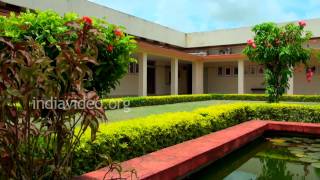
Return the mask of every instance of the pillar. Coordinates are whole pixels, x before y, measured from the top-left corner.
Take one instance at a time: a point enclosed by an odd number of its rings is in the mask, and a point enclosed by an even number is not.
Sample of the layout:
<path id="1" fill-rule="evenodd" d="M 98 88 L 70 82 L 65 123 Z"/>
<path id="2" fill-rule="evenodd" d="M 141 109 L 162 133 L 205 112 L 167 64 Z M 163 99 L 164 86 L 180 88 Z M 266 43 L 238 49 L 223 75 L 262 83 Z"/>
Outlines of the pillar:
<path id="1" fill-rule="evenodd" d="M 192 94 L 203 94 L 203 62 L 199 62 L 197 61 L 192 63 Z"/>
<path id="2" fill-rule="evenodd" d="M 171 95 L 177 95 L 178 93 L 178 60 L 177 58 L 173 58 L 172 60 L 171 58 Z"/>
<path id="3" fill-rule="evenodd" d="M 139 71 L 139 91 L 138 95 L 141 96 L 147 96 L 147 53 L 142 53 L 138 55 Z"/>
<path id="4" fill-rule="evenodd" d="M 244 60 L 238 60 L 238 94 L 244 94 Z"/>

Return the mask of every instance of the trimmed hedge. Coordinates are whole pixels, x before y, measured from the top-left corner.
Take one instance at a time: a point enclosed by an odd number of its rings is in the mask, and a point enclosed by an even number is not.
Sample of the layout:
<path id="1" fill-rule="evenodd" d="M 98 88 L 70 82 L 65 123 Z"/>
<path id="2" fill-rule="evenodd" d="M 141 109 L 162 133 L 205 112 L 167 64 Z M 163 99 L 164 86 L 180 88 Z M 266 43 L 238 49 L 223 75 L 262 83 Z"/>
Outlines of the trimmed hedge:
<path id="1" fill-rule="evenodd" d="M 106 109 L 115 109 L 114 106 L 119 105 L 118 108 L 122 108 L 126 102 L 130 102 L 130 107 L 150 106 L 155 105 L 171 104 L 185 102 L 203 101 L 210 100 L 237 100 L 260 101 L 267 101 L 267 95 L 263 94 L 245 94 L 241 95 L 237 94 L 199 94 L 197 95 L 179 95 L 157 96 L 135 97 L 113 98 L 109 99 L 105 99 L 101 100 Z M 285 95 L 281 97 L 281 101 L 304 102 L 320 102 L 320 95 Z"/>
<path id="2" fill-rule="evenodd" d="M 234 104 L 211 106 L 206 108 L 202 108 L 191 112 L 185 112 L 169 113 L 158 115 L 152 115 L 144 118 L 140 118 L 124 121 L 101 125 L 97 138 L 94 142 L 90 142 L 90 132 L 86 132 L 76 153 L 73 172 L 80 174 L 93 170 L 97 165 L 104 160 L 99 155 L 110 155 L 114 161 L 122 161 L 146 154 L 188 140 L 216 131 L 253 119 L 269 119 L 283 121 L 292 121 L 311 122 L 316 123 L 320 122 L 320 105 L 264 104 L 250 104 L 236 103 Z"/>

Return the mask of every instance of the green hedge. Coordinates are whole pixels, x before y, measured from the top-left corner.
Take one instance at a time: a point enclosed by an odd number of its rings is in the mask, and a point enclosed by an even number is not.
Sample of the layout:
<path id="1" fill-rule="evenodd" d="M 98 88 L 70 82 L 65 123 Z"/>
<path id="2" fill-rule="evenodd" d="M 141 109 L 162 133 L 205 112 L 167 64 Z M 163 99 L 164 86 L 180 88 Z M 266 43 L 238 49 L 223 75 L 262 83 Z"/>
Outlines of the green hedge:
<path id="1" fill-rule="evenodd" d="M 277 104 L 244 104 L 237 103 L 233 104 L 212 106 L 206 108 L 202 108 L 191 112 L 181 112 L 156 115 L 124 121 L 100 125 L 100 131 L 95 142 L 90 142 L 90 132 L 86 132 L 76 153 L 74 164 L 74 172 L 79 174 L 93 170 L 97 165 L 103 161 L 99 155 L 110 155 L 114 160 L 121 161 L 127 160 L 139 156 L 191 139 L 219 130 L 232 126 L 251 119 L 266 119 L 290 121 L 312 122 L 316 123 L 320 121 L 320 106 L 316 105 L 299 105 Z"/>
<path id="2" fill-rule="evenodd" d="M 102 102 L 107 109 L 112 109 L 115 105 L 119 105 L 119 108 L 122 108 L 126 102 L 130 102 L 130 107 L 150 106 L 155 105 L 171 104 L 185 102 L 203 101 L 210 100 L 237 100 L 260 101 L 267 101 L 267 95 L 263 94 L 245 94 L 241 95 L 235 94 L 200 94 L 198 95 L 186 95 L 158 96 L 136 97 L 113 98 L 107 99 L 103 99 Z M 286 95 L 281 97 L 281 101 L 304 102 L 320 102 L 320 95 Z"/>

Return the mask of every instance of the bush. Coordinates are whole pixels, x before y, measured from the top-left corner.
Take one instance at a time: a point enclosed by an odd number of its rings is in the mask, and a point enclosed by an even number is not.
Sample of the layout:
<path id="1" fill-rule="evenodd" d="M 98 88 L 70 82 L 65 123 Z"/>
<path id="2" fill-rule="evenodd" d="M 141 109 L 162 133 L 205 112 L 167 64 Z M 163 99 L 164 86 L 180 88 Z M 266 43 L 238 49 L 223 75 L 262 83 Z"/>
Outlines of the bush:
<path id="1" fill-rule="evenodd" d="M 149 106 L 156 105 L 170 104 L 186 102 L 204 101 L 211 100 L 236 100 L 259 101 L 266 101 L 268 98 L 268 96 L 264 94 L 245 94 L 241 95 L 235 94 L 202 94 L 198 95 L 189 95 L 157 96 L 135 97 L 114 98 L 108 99 L 103 99 L 102 102 L 107 109 L 115 109 L 111 108 L 116 104 L 119 104 L 119 108 L 122 108 L 126 103 L 124 102 L 129 102 L 131 107 Z M 281 97 L 281 101 L 304 102 L 320 102 L 320 95 L 285 95 Z"/>
<path id="2" fill-rule="evenodd" d="M 307 105 L 261 104 L 244 104 L 236 103 L 233 104 L 214 106 L 199 109 L 192 112 L 187 112 L 169 113 L 160 115 L 156 115 L 108 124 L 101 125 L 96 141 L 90 143 L 90 132 L 86 132 L 76 153 L 74 172 L 79 174 L 93 170 L 97 165 L 103 161 L 102 155 L 108 155 L 118 161 L 124 161 L 139 156 L 170 146 L 216 131 L 253 119 L 261 119 L 285 121 L 320 122 L 320 106 L 316 105 Z"/>
<path id="3" fill-rule="evenodd" d="M 87 55 L 82 58 L 89 62 L 97 61 L 98 65 L 89 65 L 92 74 L 91 78 L 87 77 L 85 84 L 86 89 L 97 91 L 100 95 L 104 95 L 116 87 L 120 80 L 126 73 L 130 62 L 135 62 L 135 60 L 130 57 L 137 46 L 132 36 L 125 33 L 125 28 L 110 24 L 102 19 L 86 17 L 87 16 L 81 17 L 74 13 L 66 13 L 63 17 L 51 10 L 46 10 L 48 11 L 23 12 L 18 15 L 11 13 L 9 17 L 0 16 L 0 36 L 3 37 L 9 38 L 14 42 L 21 41 L 25 41 L 26 37 L 34 39 L 39 44 L 43 47 L 46 54 L 55 64 L 65 45 L 75 44 L 74 48 L 76 53 L 85 52 Z M 85 21 L 88 25 L 85 34 L 77 34 L 73 29 L 80 29 L 84 27 L 84 25 L 78 23 L 81 21 Z M 82 39 L 85 38 L 89 39 L 94 44 L 85 44 Z"/>

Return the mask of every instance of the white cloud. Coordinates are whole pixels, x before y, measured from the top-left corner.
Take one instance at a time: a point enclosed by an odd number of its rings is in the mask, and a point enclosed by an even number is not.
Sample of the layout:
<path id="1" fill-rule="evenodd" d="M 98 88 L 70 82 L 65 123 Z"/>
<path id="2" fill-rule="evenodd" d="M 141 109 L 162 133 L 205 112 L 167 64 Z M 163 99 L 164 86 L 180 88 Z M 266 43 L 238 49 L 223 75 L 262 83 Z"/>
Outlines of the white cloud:
<path id="1" fill-rule="evenodd" d="M 292 21 L 301 19 L 318 18 L 320 17 L 320 0 L 266 0 L 262 1 L 254 0 L 182 0 L 112 0 L 90 0 L 112 8 L 161 24 L 184 32 L 205 31 L 226 28 L 232 28 L 242 26 L 248 26 L 267 21 L 281 22 Z"/>

